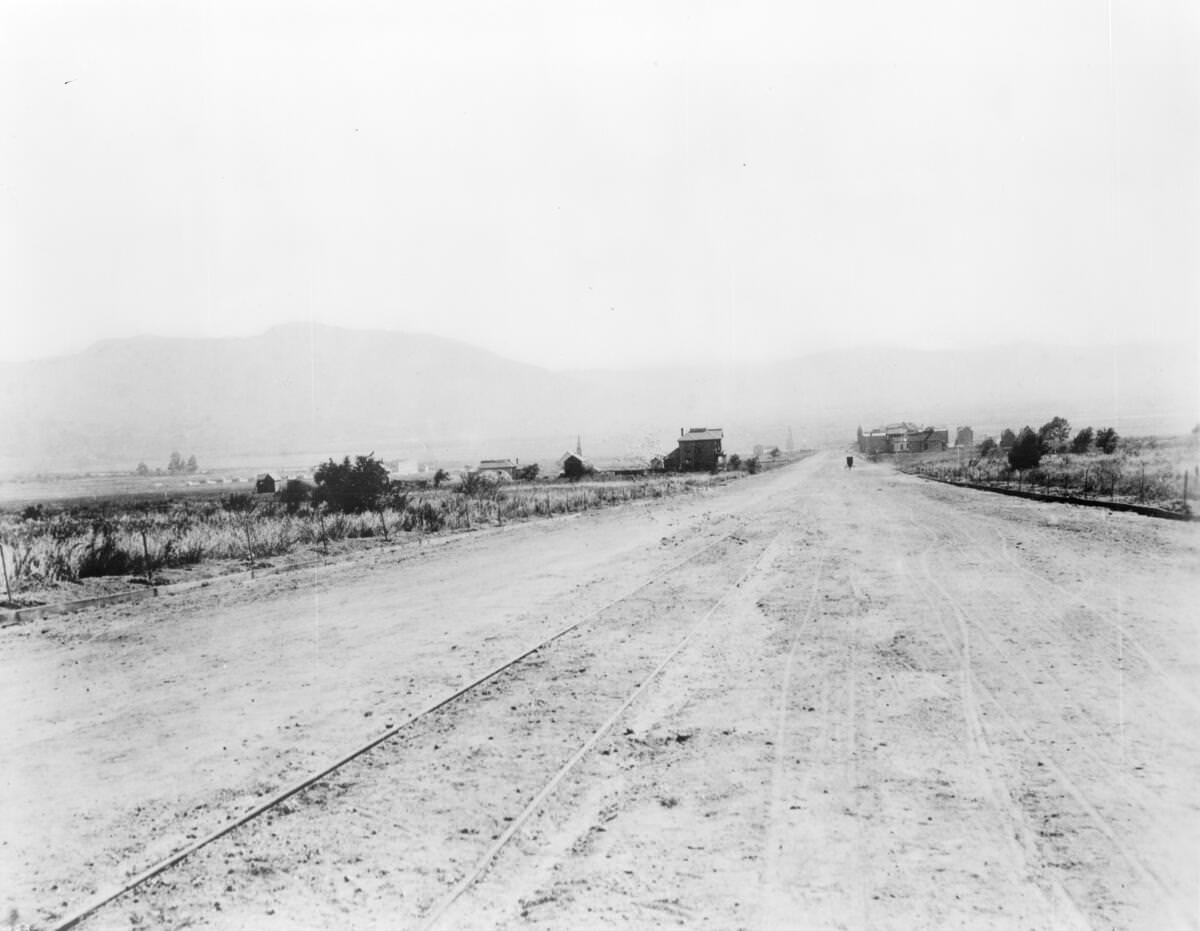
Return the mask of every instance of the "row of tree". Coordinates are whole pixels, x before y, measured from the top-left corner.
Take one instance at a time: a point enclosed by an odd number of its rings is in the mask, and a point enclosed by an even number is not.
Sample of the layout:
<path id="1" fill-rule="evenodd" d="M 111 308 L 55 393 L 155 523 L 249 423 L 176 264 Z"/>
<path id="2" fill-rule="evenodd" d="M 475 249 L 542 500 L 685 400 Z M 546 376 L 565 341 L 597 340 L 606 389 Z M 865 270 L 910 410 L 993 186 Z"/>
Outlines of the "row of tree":
<path id="1" fill-rule="evenodd" d="M 1036 468 L 1044 455 L 1055 453 L 1066 453 L 1085 454 L 1093 449 L 1107 455 L 1114 453 L 1120 438 L 1114 428 L 1107 427 L 1096 430 L 1089 426 L 1080 430 L 1072 437 L 1070 423 L 1064 418 L 1056 416 L 1036 430 L 1027 425 L 1016 435 L 1010 428 L 1003 431 L 999 447 L 1008 450 L 1008 460 L 1011 467 L 1020 470 Z M 990 457 L 997 453 L 997 444 L 990 436 L 980 444 L 979 452 L 982 457 Z"/>
<path id="2" fill-rule="evenodd" d="M 172 451 L 166 469 L 168 474 L 190 474 L 198 471 L 198 463 L 194 454 L 190 455 L 185 462 L 179 451 Z M 134 473 L 141 475 L 151 475 L 151 470 L 144 461 L 138 463 Z M 160 475 L 163 470 L 156 470 Z"/>

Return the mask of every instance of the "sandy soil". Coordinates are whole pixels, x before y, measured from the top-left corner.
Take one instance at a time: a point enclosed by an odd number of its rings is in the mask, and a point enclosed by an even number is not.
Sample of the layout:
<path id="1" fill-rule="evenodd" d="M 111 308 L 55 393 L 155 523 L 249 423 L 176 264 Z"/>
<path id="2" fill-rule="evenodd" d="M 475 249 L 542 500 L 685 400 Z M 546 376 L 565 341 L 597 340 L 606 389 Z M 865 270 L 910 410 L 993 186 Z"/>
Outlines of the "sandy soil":
<path id="1" fill-rule="evenodd" d="M 497 677 L 90 917 L 83 927 L 804 927 L 1196 928 L 1200 904 L 1200 653 L 1194 615 L 1200 589 L 1200 526 L 976 493 L 869 466 L 846 471 L 833 453 L 708 493 L 525 525 L 357 565 L 121 606 L 0 632 L 5 763 L 0 808 L 0 906 L 34 927 L 51 926 L 99 890 L 137 872 L 574 622 L 578 627 Z"/>

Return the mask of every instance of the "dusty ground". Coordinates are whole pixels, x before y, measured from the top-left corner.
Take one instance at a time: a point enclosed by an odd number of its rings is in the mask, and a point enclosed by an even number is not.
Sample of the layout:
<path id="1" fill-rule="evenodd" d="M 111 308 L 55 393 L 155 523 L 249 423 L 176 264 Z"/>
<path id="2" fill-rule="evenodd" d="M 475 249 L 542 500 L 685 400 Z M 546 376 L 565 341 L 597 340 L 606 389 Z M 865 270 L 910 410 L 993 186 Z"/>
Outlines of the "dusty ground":
<path id="1" fill-rule="evenodd" d="M 31 926 L 51 926 L 101 888 L 120 881 L 574 622 L 580 626 L 498 677 L 97 913 L 84 927 L 831 927 L 1195 928 L 1200 917 L 1200 655 L 1195 617 L 1200 589 L 1200 526 L 980 494 L 868 467 L 846 471 L 831 453 L 706 494 L 520 526 L 354 567 L 133 604 L 0 632 L 3 769 L 0 803 L 0 906 Z"/>

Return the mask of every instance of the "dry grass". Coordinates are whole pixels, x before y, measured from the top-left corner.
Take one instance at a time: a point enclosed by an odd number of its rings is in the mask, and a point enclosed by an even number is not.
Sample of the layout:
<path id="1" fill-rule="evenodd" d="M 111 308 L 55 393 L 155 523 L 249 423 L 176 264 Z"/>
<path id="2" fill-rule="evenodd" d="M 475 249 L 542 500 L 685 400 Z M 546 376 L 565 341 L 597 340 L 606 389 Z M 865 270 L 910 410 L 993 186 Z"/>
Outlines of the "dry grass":
<path id="1" fill-rule="evenodd" d="M 180 498 L 152 509 L 143 504 L 66 508 L 56 512 L 0 515 L 0 538 L 12 587 L 73 581 L 96 576 L 132 575 L 153 579 L 156 572 L 213 560 L 243 560 L 249 563 L 343 540 L 453 531 L 572 513 L 638 500 L 686 493 L 709 486 L 711 477 L 701 476 L 653 478 L 636 482 L 520 483 L 488 487 L 471 496 L 444 489 L 411 492 L 382 513 L 337 514 L 305 509 L 290 515 L 272 498 L 253 498 L 239 502 Z"/>
<path id="2" fill-rule="evenodd" d="M 1200 488 L 1200 437 L 1193 434 L 1182 437 L 1122 438 L 1115 453 L 1108 455 L 1094 451 L 1082 454 L 1061 453 L 1044 456 L 1038 467 L 1020 473 L 1010 468 L 1004 454 L 981 458 L 962 455 L 957 450 L 917 455 L 896 461 L 901 470 L 931 475 L 938 478 L 1017 488 L 1057 495 L 1068 495 L 1150 505 L 1170 510 L 1191 510 Z"/>

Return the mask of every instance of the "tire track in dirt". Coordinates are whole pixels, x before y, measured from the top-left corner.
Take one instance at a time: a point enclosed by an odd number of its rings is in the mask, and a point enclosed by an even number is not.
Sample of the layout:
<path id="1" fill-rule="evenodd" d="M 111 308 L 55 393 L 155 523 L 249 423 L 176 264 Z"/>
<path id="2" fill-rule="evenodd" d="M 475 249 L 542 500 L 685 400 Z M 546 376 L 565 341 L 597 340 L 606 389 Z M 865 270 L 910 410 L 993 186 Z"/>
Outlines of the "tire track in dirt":
<path id="1" fill-rule="evenodd" d="M 1196 877 L 1185 861 L 1162 857 L 1156 840 L 1177 834 L 1179 808 L 1189 800 L 1177 793 L 1173 809 L 1162 801 L 1163 788 L 1135 776 L 1146 771 L 1146 765 L 1129 760 L 1131 740 L 1139 740 L 1146 722 L 1154 722 L 1154 731 L 1170 733 L 1180 721 L 1180 711 L 1188 720 L 1184 732 L 1193 734 L 1198 723 L 1187 702 L 1173 702 L 1156 696 L 1156 678 L 1141 681 L 1140 688 L 1126 688 L 1126 665 L 1106 637 L 1094 637 L 1091 646 L 1106 662 L 1100 666 L 1076 648 L 1077 664 L 1090 671 L 1094 688 L 1081 688 L 1078 676 L 1068 686 L 1052 659 L 1059 657 L 1055 649 L 1028 650 L 1017 656 L 1018 640 L 1011 634 L 1004 638 L 1014 649 L 1005 648 L 991 631 L 1010 630 L 1014 618 L 1034 624 L 1046 645 L 1075 643 L 1059 621 L 1078 597 L 1065 586 L 1053 583 L 1050 590 L 1029 591 L 1025 586 L 1000 588 L 992 577 L 970 591 L 976 600 L 986 592 L 981 619 L 971 621 L 979 637 L 1000 660 L 1008 675 L 989 686 L 989 698 L 1015 724 L 1012 705 L 999 697 L 1016 679 L 1022 683 L 1021 738 L 1042 748 L 1036 765 L 1057 774 L 1069 794 L 1095 827 L 1118 850 L 1142 883 L 1164 901 L 1189 902 Z M 1120 680 L 1119 715 L 1115 722 L 1098 717 L 1098 710 L 1108 706 L 1101 684 L 1114 668 Z M 992 535 L 973 536 L 957 525 L 944 532 L 992 558 L 994 545 Z M 950 550 L 940 546 L 936 554 L 944 563 Z M 1046 829 L 1046 837 L 1062 837 L 1062 831 Z M 1177 922 L 1186 908 L 1177 904 L 1174 918 Z M 1044 818 L 1057 821 L 1060 815 L 1051 811 Z M 953 579 L 953 573 L 938 572 L 935 576 Z M 1157 867 L 1146 858 L 1158 854 Z M 1118 832 L 1112 818 L 1126 826 Z M 1142 853 L 1134 852 L 1133 844 L 1140 844 Z M 1100 815 L 1102 805 L 1111 816 Z M 1104 802 L 1092 802 L 1097 794 Z M 1069 776 L 1068 766 L 1078 774 Z M 1159 746 L 1160 755 L 1169 748 Z"/>
<path id="2" fill-rule="evenodd" d="M 1018 718 L 994 690 L 972 675 L 972 693 L 979 693 L 1007 721 L 1009 728 L 1025 747 L 1038 747 L 1036 766 L 1047 770 L 1090 821 L 1092 828 L 1101 834 L 1141 881 L 1155 890 L 1156 898 L 1169 904 L 1174 926 L 1191 927 L 1179 891 L 1170 889 L 1158 874 L 1120 837 L 1107 817 L 1103 815 L 1076 780 L 1057 762 L 1044 741 L 1036 740 L 1025 723 L 1026 713 Z M 957 642 L 948 632 L 946 644 L 967 662 L 968 653 L 964 648 L 972 631 L 998 656 L 1004 659 L 1010 671 L 1026 684 L 1025 697 L 1041 708 L 1047 707 L 1038 694 L 1038 688 L 1023 666 L 997 644 L 984 625 L 970 618 L 960 602 L 949 592 L 929 566 L 929 556 L 939 539 L 937 534 L 914 520 L 913 526 L 923 531 L 932 542 L 921 553 L 918 561 L 925 584 L 920 586 L 923 593 L 932 588 L 952 615 L 959 637 Z M 1031 823 L 1023 805 L 1015 798 L 1009 780 L 994 765 L 990 771 L 995 798 L 1004 806 L 1031 866 L 1037 866 L 1050 879 L 1052 895 L 1060 907 L 1067 906 L 1076 921 L 1087 923 L 1077 903 L 1067 890 L 1059 870 L 1049 859 L 1038 840 L 1039 832 Z M 987 738 L 977 701 L 973 700 L 972 717 L 978 722 L 979 738 L 986 747 Z M 1080 755 L 1089 756 L 1103 767 L 1104 763 L 1088 750 L 1086 741 L 1079 739 Z M 1060 720 L 1060 728 L 1073 733 L 1071 724 Z M 930 608 L 937 614 L 937 602 L 929 597 Z"/>
<path id="3" fill-rule="evenodd" d="M 783 885 L 779 864 L 782 846 L 780 835 L 784 822 L 785 793 L 784 786 L 785 759 L 789 750 L 788 729 L 793 674 L 799 645 L 816 608 L 826 556 L 822 550 L 813 573 L 810 596 L 803 613 L 796 623 L 787 652 L 776 711 L 775 746 L 774 762 L 772 767 L 769 811 L 763 858 L 764 894 L 765 903 L 761 907 L 761 927 L 766 928 L 768 921 L 774 921 L 780 910 L 780 904 L 772 899 Z"/>

